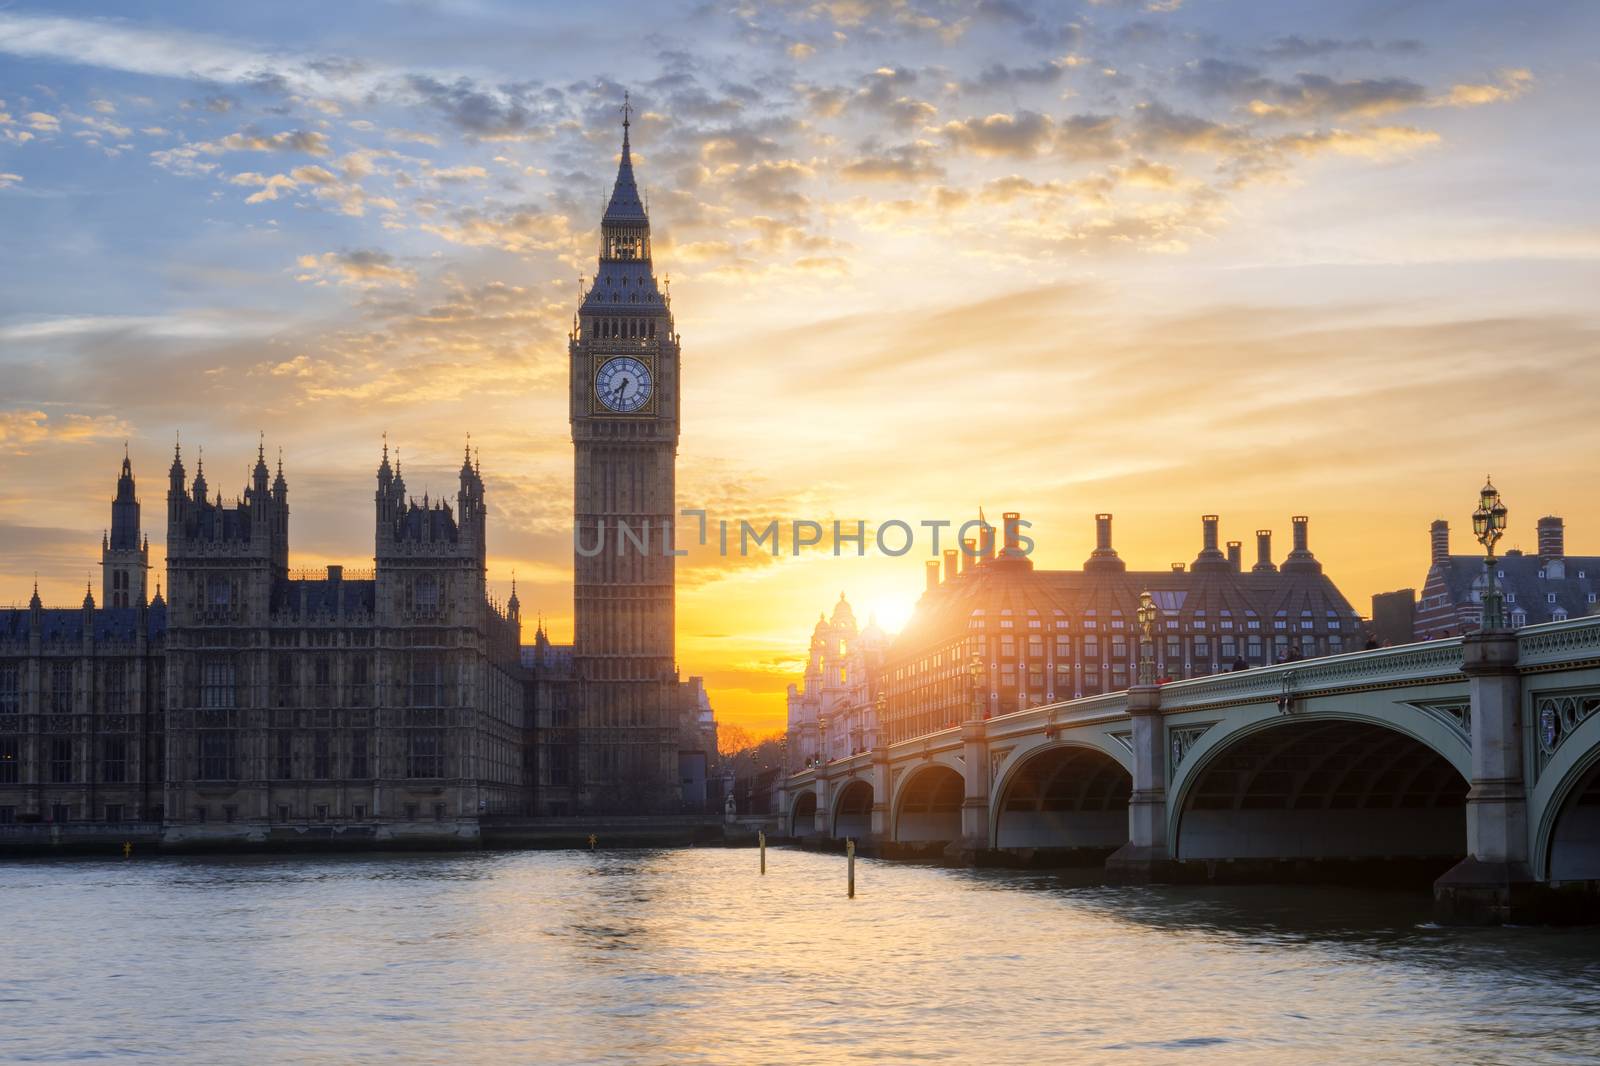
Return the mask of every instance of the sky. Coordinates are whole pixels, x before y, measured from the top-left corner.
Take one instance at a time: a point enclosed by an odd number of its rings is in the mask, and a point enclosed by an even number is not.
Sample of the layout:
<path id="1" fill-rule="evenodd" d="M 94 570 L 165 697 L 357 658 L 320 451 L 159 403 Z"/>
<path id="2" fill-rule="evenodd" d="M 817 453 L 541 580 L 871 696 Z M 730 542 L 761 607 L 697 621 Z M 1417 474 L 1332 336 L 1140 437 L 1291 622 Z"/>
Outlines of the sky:
<path id="1" fill-rule="evenodd" d="M 46 602 L 75 605 L 92 575 L 125 441 L 131 453 L 159 571 L 165 474 L 176 433 L 229 498 L 244 487 L 261 432 L 290 483 L 292 566 L 371 565 L 371 496 L 383 435 L 402 453 L 409 488 L 449 497 L 469 432 L 488 486 L 491 589 L 504 599 L 515 576 L 526 618 L 570 640 L 572 457 L 567 415 L 566 338 L 616 164 L 624 90 L 635 105 L 631 142 L 684 349 L 678 503 L 719 521 L 906 522 L 920 533 L 910 554 L 721 555 L 696 546 L 678 565 L 678 654 L 683 674 L 705 676 L 720 718 L 759 733 L 779 727 L 815 621 L 840 595 L 893 631 L 920 595 L 930 538 L 918 523 L 1021 511 L 1043 567 L 1077 567 L 1092 549 L 1094 513 L 1114 512 L 1116 546 L 1133 567 L 1162 569 L 1199 551 L 1201 513 L 1220 513 L 1225 540 L 1272 527 L 1285 551 L 1291 514 L 1309 514 L 1311 547 L 1360 612 L 1373 593 L 1423 582 L 1430 520 L 1449 518 L 1463 553 L 1478 485 L 1492 472 L 1512 512 L 1506 547 L 1532 547 L 1537 516 L 1564 515 L 1570 552 L 1598 552 L 1600 217 L 1591 101 L 1600 97 L 1600 6 L 1585 2 L 1106 0 L 849 0 L 581 5 L 459 0 L 331 3 L 0 3 L 0 602 L 26 602 L 35 574 Z"/>

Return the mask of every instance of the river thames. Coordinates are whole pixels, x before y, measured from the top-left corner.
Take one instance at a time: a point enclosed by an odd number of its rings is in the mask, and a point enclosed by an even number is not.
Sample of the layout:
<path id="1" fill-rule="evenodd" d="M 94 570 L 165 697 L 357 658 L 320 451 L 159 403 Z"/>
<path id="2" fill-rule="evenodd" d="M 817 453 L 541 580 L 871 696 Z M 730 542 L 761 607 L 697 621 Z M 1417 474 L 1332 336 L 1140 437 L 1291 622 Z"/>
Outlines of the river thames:
<path id="1" fill-rule="evenodd" d="M 1298 888 L 1076 888 L 1052 875 L 938 869 L 861 860 L 857 899 L 846 899 L 842 857 L 773 849 L 763 878 L 753 850 L 701 850 L 34 862 L 0 865 L 7 942 L 0 974 L 0 1059 L 10 1062 L 67 1062 L 126 1058 L 166 1063 L 369 1062 L 742 1063 L 824 1061 L 1005 1063 L 1074 1062 L 1593 1062 L 1600 1049 L 1600 930 L 1442 929 L 1430 924 L 1427 895 Z"/>

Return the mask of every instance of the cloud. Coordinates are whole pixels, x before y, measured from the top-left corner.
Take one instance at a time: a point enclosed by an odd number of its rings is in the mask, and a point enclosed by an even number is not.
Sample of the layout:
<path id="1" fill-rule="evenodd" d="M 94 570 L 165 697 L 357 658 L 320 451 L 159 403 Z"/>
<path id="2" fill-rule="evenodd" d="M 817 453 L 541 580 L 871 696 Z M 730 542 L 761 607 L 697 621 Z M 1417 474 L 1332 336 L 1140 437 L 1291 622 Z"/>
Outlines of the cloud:
<path id="1" fill-rule="evenodd" d="M 1031 66 L 1015 67 L 1000 63 L 991 63 L 982 69 L 976 79 L 965 83 L 967 91 L 1003 91 L 1026 87 L 1050 86 L 1059 82 L 1070 65 L 1068 61 L 1056 59 L 1043 61 Z"/>
<path id="2" fill-rule="evenodd" d="M 474 139 L 488 141 L 540 140 L 552 135 L 553 127 L 548 108 L 551 99 L 532 86 L 510 86 L 499 89 L 486 89 L 471 78 L 461 77 L 448 83 L 432 76 L 416 74 L 404 79 L 410 91 L 422 105 L 431 109 L 453 126 Z"/>
<path id="3" fill-rule="evenodd" d="M 31 446 L 46 443 L 76 444 L 127 436 L 129 431 L 127 423 L 111 415 L 94 416 L 78 413 L 53 416 L 40 409 L 16 408 L 0 411 L 0 450 L 14 454 L 23 453 Z"/>
<path id="4" fill-rule="evenodd" d="M 328 156 L 331 152 L 326 135 L 316 131 L 290 130 L 267 135 L 255 127 L 251 126 L 223 138 L 215 144 L 200 143 L 193 146 L 199 150 L 213 154 L 219 154 L 223 151 L 297 152 L 316 156 Z"/>
<path id="5" fill-rule="evenodd" d="M 183 79 L 212 84 L 238 84 L 273 92 L 297 91 L 308 96 L 362 98 L 381 88 L 385 73 L 376 69 L 339 70 L 324 61 L 305 62 L 299 58 L 262 51 L 214 36 L 164 28 L 147 30 L 119 20 L 20 15 L 0 11 L 0 53 L 158 77 Z"/>
<path id="6" fill-rule="evenodd" d="M 420 228 L 455 244 L 482 247 L 495 247 L 509 252 L 566 251 L 571 249 L 574 237 L 567 216 L 545 211 L 535 205 L 526 203 L 508 206 L 466 207 L 451 210 L 443 220 L 425 222 Z"/>
<path id="7" fill-rule="evenodd" d="M 1126 148 L 1118 136 L 1119 122 L 1113 115 L 1078 114 L 1069 116 L 1058 124 L 1055 141 L 1055 150 L 1064 158 L 1070 161 L 1104 160 L 1122 155 Z"/>
<path id="8" fill-rule="evenodd" d="M 1289 35 L 1276 38 L 1268 45 L 1258 50 L 1259 54 L 1267 58 L 1295 60 L 1320 57 L 1341 52 L 1377 52 L 1393 54 L 1416 54 L 1423 50 L 1422 42 L 1414 39 L 1404 39 L 1378 43 L 1369 38 L 1348 39 L 1326 38 L 1307 38 L 1297 35 Z"/>
<path id="9" fill-rule="evenodd" d="M 1192 114 L 1176 112 L 1157 101 L 1138 105 L 1135 116 L 1135 140 L 1149 151 L 1200 151 L 1228 155 L 1236 152 L 1252 141 L 1247 131 Z"/>
<path id="10" fill-rule="evenodd" d="M 1382 159 L 1436 145 L 1442 140 L 1438 133 L 1405 126 L 1381 126 L 1358 130 L 1333 129 L 1277 138 L 1269 142 L 1270 147 L 1283 149 L 1304 156 L 1311 156 L 1329 153 L 1373 159 Z"/>
<path id="11" fill-rule="evenodd" d="M 851 108 L 888 119 L 896 128 L 906 129 L 927 121 L 937 114 L 937 108 L 932 104 L 903 93 L 903 89 L 918 82 L 918 75 L 909 69 L 897 67 L 881 67 L 864 77 L 860 86 L 850 99 Z"/>
<path id="12" fill-rule="evenodd" d="M 737 170 L 721 179 L 722 184 L 742 199 L 768 210 L 798 210 L 804 208 L 810 201 L 797 187 L 815 177 L 814 168 L 795 160 L 773 160 L 755 163 Z"/>
<path id="13" fill-rule="evenodd" d="M 398 128 L 389 128 L 384 135 L 391 140 L 425 144 L 436 147 L 441 143 L 438 137 L 429 133 Z"/>
<path id="14" fill-rule="evenodd" d="M 244 172 L 233 176 L 229 180 L 231 184 L 258 188 L 258 191 L 246 197 L 246 204 L 258 204 L 263 202 L 276 200 L 281 193 L 297 188 L 298 184 L 293 178 L 286 174 L 263 175 L 256 172 Z"/>
<path id="15" fill-rule="evenodd" d="M 378 250 L 354 250 L 299 256 L 296 267 L 303 272 L 296 275 L 296 280 L 318 284 L 334 283 L 368 288 L 385 285 L 412 286 L 417 282 L 417 273 L 413 269 L 398 264 L 392 255 Z"/>
<path id="16" fill-rule="evenodd" d="M 19 184 L 24 180 L 22 176 L 18 174 L 10 172 L 0 172 L 0 190 Z"/>
<path id="17" fill-rule="evenodd" d="M 1437 106 L 1469 107 L 1509 101 L 1518 98 L 1531 88 L 1534 80 L 1531 72 L 1524 69 L 1510 69 L 1501 72 L 1497 84 L 1455 84 L 1447 94 L 1433 101 Z"/>
<path id="18" fill-rule="evenodd" d="M 915 182 L 943 177 L 944 173 L 936 146 L 929 142 L 918 141 L 888 148 L 871 150 L 843 164 L 839 169 L 839 175 L 848 180 L 874 182 L 882 181 Z"/>
<path id="19" fill-rule="evenodd" d="M 1257 68 L 1210 57 L 1190 63 L 1181 76 L 1181 84 L 1203 96 L 1217 96 L 1247 101 L 1247 108 L 1253 115 L 1287 117 L 1354 116 L 1373 117 L 1427 102 L 1425 87 L 1407 78 L 1393 77 L 1340 81 L 1321 74 L 1300 73 L 1290 82 L 1266 76 Z"/>
<path id="20" fill-rule="evenodd" d="M 1036 112 L 1021 110 L 1015 114 L 997 113 L 982 117 L 948 122 L 940 128 L 943 136 L 955 147 L 983 157 L 1032 158 L 1052 140 L 1055 130 L 1053 120 Z"/>

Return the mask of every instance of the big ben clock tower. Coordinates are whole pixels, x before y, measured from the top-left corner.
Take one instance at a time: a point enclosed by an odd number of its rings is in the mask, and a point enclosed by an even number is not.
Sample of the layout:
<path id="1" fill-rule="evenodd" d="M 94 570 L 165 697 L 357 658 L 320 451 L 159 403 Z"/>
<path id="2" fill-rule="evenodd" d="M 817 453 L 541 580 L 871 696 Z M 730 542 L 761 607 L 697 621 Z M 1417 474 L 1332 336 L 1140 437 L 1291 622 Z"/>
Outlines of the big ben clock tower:
<path id="1" fill-rule="evenodd" d="M 667 299 L 657 285 L 652 269 L 649 221 L 634 179 L 629 142 L 629 108 L 625 103 L 621 157 L 615 185 L 601 222 L 599 260 L 592 286 L 585 292 L 570 341 L 570 418 L 575 455 L 575 659 L 578 710 L 579 806 L 588 810 L 644 813 L 677 809 L 678 801 L 677 683 L 674 647 L 674 564 L 670 534 L 675 509 L 675 463 L 679 429 L 679 348 Z"/>

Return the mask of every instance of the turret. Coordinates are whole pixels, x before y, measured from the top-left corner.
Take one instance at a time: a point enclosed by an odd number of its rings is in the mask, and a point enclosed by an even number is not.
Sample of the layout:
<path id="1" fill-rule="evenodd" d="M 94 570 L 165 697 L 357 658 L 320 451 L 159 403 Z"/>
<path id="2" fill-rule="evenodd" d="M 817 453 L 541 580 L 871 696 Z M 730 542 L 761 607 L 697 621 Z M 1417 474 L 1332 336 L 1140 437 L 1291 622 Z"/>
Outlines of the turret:
<path id="1" fill-rule="evenodd" d="M 175 442 L 173 461 L 169 469 L 168 524 L 177 522 L 181 517 L 186 499 L 186 473 L 181 458 L 181 442 Z"/>
<path id="2" fill-rule="evenodd" d="M 102 603 L 107 607 L 119 608 L 137 606 L 145 601 L 148 564 L 148 541 L 140 536 L 140 508 L 129 454 L 126 446 L 112 506 L 111 524 L 102 544 Z M 182 472 L 181 464 L 175 456 L 174 462 L 175 478 L 181 494 Z"/>
<path id="3" fill-rule="evenodd" d="M 192 498 L 195 504 L 202 505 L 207 504 L 208 487 L 203 472 L 203 447 L 198 450 L 197 471 L 192 487 Z"/>

